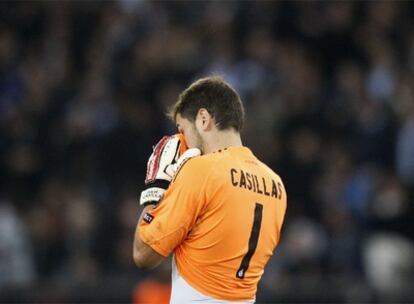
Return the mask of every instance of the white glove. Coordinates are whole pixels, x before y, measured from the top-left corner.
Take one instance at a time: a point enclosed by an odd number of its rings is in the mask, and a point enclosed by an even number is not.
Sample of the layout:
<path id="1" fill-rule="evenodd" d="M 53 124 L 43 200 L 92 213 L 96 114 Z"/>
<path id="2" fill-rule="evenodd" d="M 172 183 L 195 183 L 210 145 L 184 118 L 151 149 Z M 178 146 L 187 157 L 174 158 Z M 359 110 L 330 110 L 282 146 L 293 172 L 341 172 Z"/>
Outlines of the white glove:
<path id="1" fill-rule="evenodd" d="M 146 180 L 145 178 L 146 189 L 141 194 L 140 201 L 140 205 L 155 204 L 161 199 L 165 191 L 168 187 L 172 179 L 179 168 L 187 159 L 201 154 L 200 150 L 196 148 L 188 149 L 179 157 L 180 148 L 183 143 L 181 143 L 179 136 L 174 135 L 172 136 L 166 136 L 162 138 L 154 148 L 153 152 L 150 157 L 148 162 Z"/>

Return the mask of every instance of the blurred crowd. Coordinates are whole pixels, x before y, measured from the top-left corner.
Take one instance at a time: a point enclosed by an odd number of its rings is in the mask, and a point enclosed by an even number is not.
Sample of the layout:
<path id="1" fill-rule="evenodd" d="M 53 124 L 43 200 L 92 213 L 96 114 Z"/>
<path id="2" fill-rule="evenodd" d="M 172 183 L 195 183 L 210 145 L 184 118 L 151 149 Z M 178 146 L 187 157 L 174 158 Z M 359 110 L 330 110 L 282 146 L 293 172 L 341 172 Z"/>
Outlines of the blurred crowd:
<path id="1" fill-rule="evenodd" d="M 411 290 L 414 279 L 414 12 L 414 2 L 333 2 L 139 1 L 114 1 L 0 2 L 0 290 L 50 284 L 91 283 L 100 278 L 126 274 L 139 281 L 151 275 L 136 269 L 132 262 L 132 239 L 140 210 L 137 200 L 143 185 L 147 159 L 154 145 L 163 135 L 177 132 L 165 116 L 166 110 L 186 86 L 199 77 L 221 74 L 240 94 L 246 110 L 246 121 L 243 133 L 244 144 L 283 177 L 288 193 L 288 210 L 280 244 L 269 264 L 259 288 L 258 300 L 273 301 L 282 293 L 314 288 L 312 284 L 318 280 L 341 287 L 343 299 L 365 300 L 397 299 Z"/>

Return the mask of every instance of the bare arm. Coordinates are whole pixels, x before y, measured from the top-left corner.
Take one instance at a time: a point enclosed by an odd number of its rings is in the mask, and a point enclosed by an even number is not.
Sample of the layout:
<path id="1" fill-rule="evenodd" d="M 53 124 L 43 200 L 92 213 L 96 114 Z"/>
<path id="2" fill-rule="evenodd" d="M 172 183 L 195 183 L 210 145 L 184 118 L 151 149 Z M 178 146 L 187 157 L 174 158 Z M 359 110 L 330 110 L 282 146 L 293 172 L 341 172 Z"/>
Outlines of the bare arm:
<path id="1" fill-rule="evenodd" d="M 161 255 L 154 250 L 140 239 L 139 234 L 139 225 L 142 221 L 144 215 L 155 207 L 154 205 L 147 205 L 143 210 L 138 221 L 137 227 L 135 233 L 133 249 L 133 255 L 134 261 L 137 266 L 141 268 L 153 268 L 159 265 L 165 258 L 165 257 Z"/>

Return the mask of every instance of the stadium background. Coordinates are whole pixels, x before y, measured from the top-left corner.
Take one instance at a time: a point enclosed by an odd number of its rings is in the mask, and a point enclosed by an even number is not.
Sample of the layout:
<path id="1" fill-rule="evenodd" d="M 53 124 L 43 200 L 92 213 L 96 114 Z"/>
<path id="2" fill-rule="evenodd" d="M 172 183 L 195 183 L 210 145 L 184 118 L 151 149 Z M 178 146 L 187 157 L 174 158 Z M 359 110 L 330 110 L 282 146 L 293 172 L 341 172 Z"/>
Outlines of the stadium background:
<path id="1" fill-rule="evenodd" d="M 223 75 L 241 94 L 248 117 L 243 134 L 245 144 L 284 178 L 289 197 L 289 207 L 280 245 L 267 267 L 259 287 L 258 302 L 364 302 L 413 301 L 414 271 L 414 4 L 410 2 L 158 2 L 120 1 L 28 2 L 0 1 L 0 302 L 130 302 L 134 293 L 137 303 L 140 296 L 153 297 L 162 286 L 150 282 L 169 282 L 168 265 L 148 273 L 135 268 L 131 259 L 132 241 L 139 210 L 137 202 L 152 145 L 163 135 L 175 131 L 164 115 L 166 107 L 174 102 L 179 92 L 196 78 L 214 73 Z"/>

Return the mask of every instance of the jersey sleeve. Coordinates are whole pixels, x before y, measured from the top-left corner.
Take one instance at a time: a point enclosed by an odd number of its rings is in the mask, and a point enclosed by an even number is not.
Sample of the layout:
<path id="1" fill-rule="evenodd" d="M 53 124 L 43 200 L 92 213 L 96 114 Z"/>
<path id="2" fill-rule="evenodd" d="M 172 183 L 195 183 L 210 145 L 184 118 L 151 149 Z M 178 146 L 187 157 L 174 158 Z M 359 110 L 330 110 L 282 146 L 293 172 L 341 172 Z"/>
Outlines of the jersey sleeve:
<path id="1" fill-rule="evenodd" d="M 168 256 L 185 238 L 194 225 L 205 203 L 204 186 L 206 175 L 205 167 L 201 165 L 198 159 L 190 159 L 179 171 L 158 206 L 147 213 L 148 215 L 144 216 L 144 220 L 139 225 L 139 235 L 142 241 L 144 242 L 161 255 Z"/>

